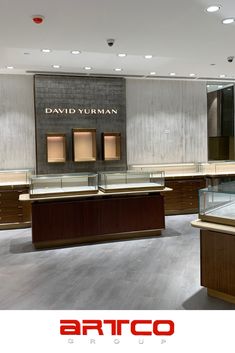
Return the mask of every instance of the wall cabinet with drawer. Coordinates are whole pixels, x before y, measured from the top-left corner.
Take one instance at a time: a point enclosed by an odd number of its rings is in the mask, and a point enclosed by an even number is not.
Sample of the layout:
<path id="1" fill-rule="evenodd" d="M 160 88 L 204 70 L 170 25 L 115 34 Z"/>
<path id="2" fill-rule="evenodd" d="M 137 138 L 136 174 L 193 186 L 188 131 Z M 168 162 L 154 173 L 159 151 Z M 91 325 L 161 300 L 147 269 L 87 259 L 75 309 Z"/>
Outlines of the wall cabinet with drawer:
<path id="1" fill-rule="evenodd" d="M 206 182 L 204 177 L 193 177 L 181 178 L 169 177 L 165 179 L 165 186 L 173 189 L 171 192 L 164 194 L 165 200 L 165 213 L 168 215 L 176 214 L 193 213 L 198 213 L 198 190 L 206 186 Z"/>
<path id="2" fill-rule="evenodd" d="M 31 209 L 30 203 L 24 203 L 19 201 L 19 197 L 21 194 L 28 193 L 29 189 L 27 185 L 21 186 L 17 186 L 1 186 L 0 189 L 0 229 L 11 228 L 15 228 L 26 227 L 31 225 Z"/>

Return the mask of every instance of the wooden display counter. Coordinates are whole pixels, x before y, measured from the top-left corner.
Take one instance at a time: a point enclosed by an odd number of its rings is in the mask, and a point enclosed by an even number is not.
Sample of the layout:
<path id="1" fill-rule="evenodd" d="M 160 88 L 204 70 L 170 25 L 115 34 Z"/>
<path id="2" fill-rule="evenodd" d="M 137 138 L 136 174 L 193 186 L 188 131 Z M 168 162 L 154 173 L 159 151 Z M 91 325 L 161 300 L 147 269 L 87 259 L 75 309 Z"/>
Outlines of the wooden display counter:
<path id="1" fill-rule="evenodd" d="M 41 248 L 65 245 L 65 244 L 86 243 L 127 238 L 161 235 L 161 229 L 165 229 L 164 208 L 164 197 L 160 194 L 171 190 L 166 188 L 160 192 L 157 191 L 122 192 L 113 194 L 103 194 L 100 190 L 98 194 L 91 195 L 64 197 L 51 197 L 35 199 L 31 200 L 32 206 L 32 239 L 33 243 L 36 248 Z M 29 200 L 28 195 L 22 195 L 21 200 Z"/>
<path id="2" fill-rule="evenodd" d="M 25 202 L 23 203 L 19 201 L 19 195 L 29 192 L 29 185 L 10 185 L 8 184 L 0 186 L 0 229 L 22 228 L 31 226 L 31 209 L 30 202 Z"/>
<path id="3" fill-rule="evenodd" d="M 196 220 L 191 223 L 193 227 L 200 228 L 200 245 L 201 251 L 200 255 L 201 273 L 201 285 L 207 288 L 208 295 L 230 302 L 235 303 L 235 228 L 231 226 L 227 226 Z"/>
<path id="4" fill-rule="evenodd" d="M 206 187 L 206 181 L 204 177 L 200 175 L 201 176 L 197 176 L 174 176 L 165 178 L 165 183 L 166 187 L 172 188 L 174 190 L 170 193 L 165 194 L 165 211 L 166 215 L 182 214 L 187 213 L 198 213 L 198 190 Z"/>

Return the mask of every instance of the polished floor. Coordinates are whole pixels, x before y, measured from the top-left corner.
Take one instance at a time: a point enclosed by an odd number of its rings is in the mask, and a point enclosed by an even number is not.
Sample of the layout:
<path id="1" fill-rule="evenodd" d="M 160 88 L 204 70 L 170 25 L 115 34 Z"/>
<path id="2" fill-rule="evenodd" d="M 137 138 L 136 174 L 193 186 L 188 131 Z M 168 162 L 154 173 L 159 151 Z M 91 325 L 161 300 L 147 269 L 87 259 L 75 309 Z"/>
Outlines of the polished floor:
<path id="1" fill-rule="evenodd" d="M 39 251 L 34 250 L 31 244 L 31 229 L 0 231 L 0 309 L 125 309 L 129 310 L 134 309 L 150 310 L 161 309 L 235 309 L 235 305 L 224 302 L 207 296 L 206 290 L 200 286 L 199 271 L 199 230 L 190 227 L 190 221 L 195 219 L 197 215 L 186 215 L 184 216 L 170 216 L 166 218 L 166 229 L 161 237 L 106 243 Z"/>

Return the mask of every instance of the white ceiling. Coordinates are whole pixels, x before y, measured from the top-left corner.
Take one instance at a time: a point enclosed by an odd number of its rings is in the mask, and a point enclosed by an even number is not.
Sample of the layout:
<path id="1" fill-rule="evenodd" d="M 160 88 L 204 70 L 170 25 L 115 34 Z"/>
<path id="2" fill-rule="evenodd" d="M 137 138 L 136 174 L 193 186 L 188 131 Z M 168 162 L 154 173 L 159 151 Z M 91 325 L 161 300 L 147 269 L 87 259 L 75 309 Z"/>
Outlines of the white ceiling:
<path id="1" fill-rule="evenodd" d="M 183 76 L 188 77 L 190 73 L 196 73 L 198 77 L 205 77 L 218 78 L 219 74 L 224 74 L 231 78 L 235 78 L 235 61 L 229 64 L 226 58 L 231 55 L 235 55 L 235 23 L 228 25 L 222 25 L 221 20 L 228 17 L 235 17 L 235 0 L 166 0 L 0 0 L 0 73 L 24 73 L 28 71 L 50 71 L 80 73 L 86 73 L 83 66 L 92 66 L 91 74 L 107 74 L 136 75 L 147 76 L 151 71 L 155 71 L 157 76 L 168 76 L 170 72 L 176 72 L 177 76 Z M 205 13 L 205 8 L 210 5 L 219 3 L 222 7 L 219 12 L 212 14 Z M 41 25 L 34 24 L 31 19 L 34 14 L 40 14 L 45 16 L 45 22 Z M 111 48 L 107 46 L 106 38 L 115 38 L 115 45 Z M 69 52 L 75 48 L 83 52 L 79 55 L 73 55 Z M 46 54 L 40 52 L 41 48 L 50 48 L 53 52 Z M 119 58 L 116 53 L 127 53 L 127 57 Z M 144 54 L 152 54 L 153 58 L 148 60 L 144 58 Z M 120 73 L 116 73 L 113 69 L 119 67 L 124 70 Z M 53 64 L 61 65 L 60 69 L 51 69 Z M 13 70 L 5 69 L 9 65 L 15 66 Z"/>

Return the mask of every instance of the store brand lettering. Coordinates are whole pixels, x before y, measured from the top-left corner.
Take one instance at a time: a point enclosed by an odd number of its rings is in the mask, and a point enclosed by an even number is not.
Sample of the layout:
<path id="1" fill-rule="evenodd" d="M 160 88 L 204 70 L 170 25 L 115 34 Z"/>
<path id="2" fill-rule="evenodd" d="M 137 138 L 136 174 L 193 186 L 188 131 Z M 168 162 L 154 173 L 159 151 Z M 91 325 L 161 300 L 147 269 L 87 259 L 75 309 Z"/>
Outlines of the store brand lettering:
<path id="1" fill-rule="evenodd" d="M 91 108 L 77 108 L 79 109 L 71 108 L 45 108 L 45 114 L 60 115 L 58 114 L 69 115 L 77 114 L 84 115 L 116 115 L 118 114 L 118 110 L 116 109 L 107 109 L 103 108 L 99 109 Z"/>
<path id="2" fill-rule="evenodd" d="M 85 336 L 91 334 L 95 332 L 102 336 L 108 333 L 112 335 L 112 336 L 116 335 L 120 336 L 124 333 L 128 332 L 135 336 L 150 336 L 154 335 L 159 336 L 170 336 L 174 334 L 174 322 L 171 320 L 132 320 L 84 320 L 80 321 L 76 320 L 60 320 L 60 335 L 81 335 Z"/>

